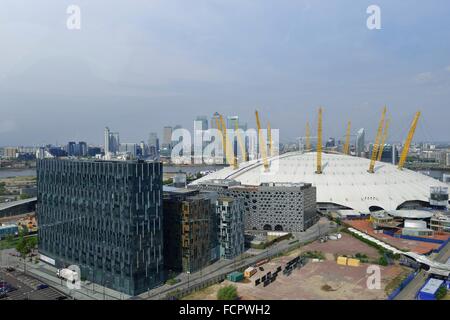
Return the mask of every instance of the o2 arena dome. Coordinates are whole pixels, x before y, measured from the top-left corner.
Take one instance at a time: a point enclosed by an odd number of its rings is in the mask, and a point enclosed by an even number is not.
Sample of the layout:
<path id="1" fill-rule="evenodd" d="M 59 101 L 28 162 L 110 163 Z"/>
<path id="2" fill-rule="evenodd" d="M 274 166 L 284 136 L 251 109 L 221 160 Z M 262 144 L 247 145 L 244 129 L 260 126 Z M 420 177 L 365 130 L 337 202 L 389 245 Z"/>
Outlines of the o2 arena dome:
<path id="1" fill-rule="evenodd" d="M 213 179 L 234 179 L 242 184 L 258 186 L 262 183 L 310 183 L 317 188 L 317 197 L 318 207 L 322 209 L 350 209 L 362 212 L 369 212 L 381 210 L 395 210 L 429 205 L 430 187 L 445 187 L 446 185 L 437 180 L 416 172 L 406 169 L 401 170 L 392 164 L 381 162 L 376 162 L 374 173 L 368 171 L 371 160 L 342 154 L 322 153 L 322 174 L 316 174 L 316 152 L 292 152 L 276 156 L 268 159 L 270 166 L 269 171 L 265 171 L 262 159 L 255 160 L 238 164 L 239 168 L 235 169 L 231 166 L 212 173 L 193 182 L 193 185 Z"/>

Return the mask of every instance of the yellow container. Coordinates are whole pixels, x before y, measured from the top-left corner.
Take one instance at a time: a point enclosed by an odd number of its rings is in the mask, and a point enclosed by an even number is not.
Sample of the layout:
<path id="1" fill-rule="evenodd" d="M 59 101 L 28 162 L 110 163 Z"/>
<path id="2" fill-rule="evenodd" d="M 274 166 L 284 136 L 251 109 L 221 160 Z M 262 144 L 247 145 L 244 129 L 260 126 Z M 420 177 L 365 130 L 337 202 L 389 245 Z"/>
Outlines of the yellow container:
<path id="1" fill-rule="evenodd" d="M 348 266 L 359 267 L 360 265 L 360 260 L 358 259 L 349 258 L 348 260 L 347 258 L 347 262 Z"/>
<path id="2" fill-rule="evenodd" d="M 337 264 L 342 265 L 347 265 L 347 257 L 345 257 L 339 256 L 337 259 Z"/>

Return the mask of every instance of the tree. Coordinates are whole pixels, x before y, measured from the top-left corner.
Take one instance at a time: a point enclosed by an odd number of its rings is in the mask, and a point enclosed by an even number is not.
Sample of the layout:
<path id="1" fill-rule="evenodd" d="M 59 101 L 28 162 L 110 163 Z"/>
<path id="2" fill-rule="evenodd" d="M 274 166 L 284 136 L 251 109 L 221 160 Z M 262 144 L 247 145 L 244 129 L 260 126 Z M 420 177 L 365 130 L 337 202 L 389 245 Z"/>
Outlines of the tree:
<path id="1" fill-rule="evenodd" d="M 236 300 L 238 297 L 237 289 L 236 286 L 232 285 L 230 285 L 220 288 L 217 294 L 217 299 L 220 300 Z"/>
<path id="2" fill-rule="evenodd" d="M 23 193 L 19 196 L 20 200 L 23 200 L 31 198 L 31 196 L 25 193 Z"/>
<path id="3" fill-rule="evenodd" d="M 379 258 L 379 265 L 383 266 L 387 266 L 388 264 L 388 263 L 387 259 L 383 256 Z"/>
<path id="4" fill-rule="evenodd" d="M 440 300 L 446 297 L 447 293 L 447 288 L 444 286 L 442 286 L 436 291 L 435 296 L 437 300 Z"/>
<path id="5" fill-rule="evenodd" d="M 36 246 L 37 244 L 37 238 L 35 237 L 24 237 L 24 233 L 22 230 L 19 234 L 19 239 L 16 245 L 16 251 L 21 255 L 19 256 L 23 259 L 24 265 L 24 272 L 26 272 L 26 265 L 25 260 Z"/>

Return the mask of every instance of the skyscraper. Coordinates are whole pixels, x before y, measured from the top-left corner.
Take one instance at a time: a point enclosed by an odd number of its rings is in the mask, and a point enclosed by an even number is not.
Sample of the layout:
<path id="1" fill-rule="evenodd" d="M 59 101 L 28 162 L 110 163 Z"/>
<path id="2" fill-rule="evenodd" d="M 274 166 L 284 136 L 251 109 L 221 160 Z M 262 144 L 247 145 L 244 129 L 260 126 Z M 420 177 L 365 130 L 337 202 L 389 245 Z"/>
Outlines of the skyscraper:
<path id="1" fill-rule="evenodd" d="M 113 153 L 113 154 L 119 151 L 120 142 L 119 133 L 117 132 L 111 132 L 109 128 L 105 126 L 104 135 L 104 148 L 105 156 L 108 156 L 108 153 Z"/>
<path id="2" fill-rule="evenodd" d="M 105 157 L 110 151 L 110 131 L 108 127 L 105 127 L 104 132 L 104 147 Z"/>
<path id="3" fill-rule="evenodd" d="M 152 159 L 159 159 L 159 140 L 157 134 L 158 133 L 152 132 L 149 134 L 148 145 L 148 149 L 149 157 Z"/>
<path id="4" fill-rule="evenodd" d="M 172 144 L 171 140 L 172 138 L 172 134 L 173 128 L 170 126 L 165 126 L 163 129 L 163 142 L 161 148 L 161 156 L 169 157 L 171 154 Z"/>
<path id="5" fill-rule="evenodd" d="M 170 126 L 165 126 L 163 129 L 163 145 L 168 146 L 166 145 L 170 145 L 172 136 L 172 127 Z"/>
<path id="6" fill-rule="evenodd" d="M 239 126 L 239 117 L 237 116 L 228 116 L 227 119 L 227 129 L 235 129 L 237 123 L 238 128 Z"/>
<path id="7" fill-rule="evenodd" d="M 61 159 L 45 159 L 37 161 L 37 215 L 39 222 L 39 250 L 43 260 L 58 268 L 74 265 L 79 266 L 82 278 L 130 295 L 137 295 L 161 284 L 163 280 L 162 183 L 162 164 L 158 162 L 128 161 L 104 161 Z"/>
<path id="8" fill-rule="evenodd" d="M 197 122 L 199 123 L 197 127 L 200 130 L 208 130 L 208 121 L 206 116 L 197 116 L 195 122 Z"/>
<path id="9" fill-rule="evenodd" d="M 210 121 L 210 128 L 213 129 L 218 129 L 217 122 L 220 124 L 220 114 L 217 112 L 215 112 L 212 117 Z"/>
<path id="10" fill-rule="evenodd" d="M 199 164 L 203 163 L 203 151 L 207 144 L 207 141 L 204 141 L 204 132 L 209 129 L 208 128 L 208 121 L 206 116 L 197 116 L 196 120 L 194 122 L 194 135 L 193 139 L 194 145 L 194 163 Z"/>
<path id="11" fill-rule="evenodd" d="M 362 128 L 357 132 L 356 145 L 356 156 L 361 157 L 363 153 L 365 150 L 365 130 L 366 129 Z"/>

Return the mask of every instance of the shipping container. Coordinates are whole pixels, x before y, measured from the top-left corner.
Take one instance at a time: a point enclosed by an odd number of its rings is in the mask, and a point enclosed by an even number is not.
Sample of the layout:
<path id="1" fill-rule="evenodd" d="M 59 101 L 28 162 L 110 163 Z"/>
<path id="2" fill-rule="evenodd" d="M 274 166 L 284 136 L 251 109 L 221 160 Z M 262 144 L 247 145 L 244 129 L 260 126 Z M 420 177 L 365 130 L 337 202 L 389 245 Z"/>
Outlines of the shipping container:
<path id="1" fill-rule="evenodd" d="M 233 272 L 229 274 L 228 273 L 227 278 L 228 280 L 234 282 L 238 282 L 243 280 L 244 276 L 245 275 L 241 272 Z"/>

